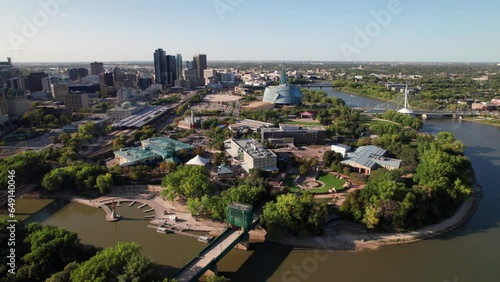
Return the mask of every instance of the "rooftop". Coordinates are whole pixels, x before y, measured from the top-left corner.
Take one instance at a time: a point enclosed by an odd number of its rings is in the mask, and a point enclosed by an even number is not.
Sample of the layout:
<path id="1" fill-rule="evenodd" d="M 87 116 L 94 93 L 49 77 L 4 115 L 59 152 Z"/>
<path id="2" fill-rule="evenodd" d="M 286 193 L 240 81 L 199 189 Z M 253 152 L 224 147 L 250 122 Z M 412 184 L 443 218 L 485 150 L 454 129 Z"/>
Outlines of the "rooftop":
<path id="1" fill-rule="evenodd" d="M 284 125 L 280 125 L 280 127 L 278 128 L 263 128 L 262 131 L 265 132 L 288 131 L 326 131 L 326 129 L 324 127 L 320 126 L 304 126 Z"/>
<path id="2" fill-rule="evenodd" d="M 349 155 L 342 163 L 348 164 L 351 162 L 353 162 L 368 168 L 373 169 L 376 165 L 396 167 L 400 167 L 402 161 L 400 160 L 384 157 L 387 151 L 379 147 L 370 145 L 371 146 L 364 146 L 360 147 L 354 152 Z"/>
<path id="3" fill-rule="evenodd" d="M 134 163 L 134 162 L 149 158 L 158 156 L 158 154 L 157 154 L 148 148 L 144 147 L 131 147 L 129 148 L 123 148 L 117 151 L 115 151 L 115 154 L 127 159 L 130 163 Z"/>
<path id="4" fill-rule="evenodd" d="M 234 142 L 247 153 L 253 157 L 254 158 L 264 158 L 269 157 L 276 156 L 273 152 L 269 150 L 255 140 L 253 139 L 243 139 L 237 140 L 233 139 Z"/>
<path id="5" fill-rule="evenodd" d="M 150 147 L 161 151 L 166 150 L 174 149 L 177 152 L 183 150 L 189 150 L 194 148 L 192 146 L 170 138 L 164 137 L 153 137 L 148 139 L 144 140 L 141 141 L 141 145 L 144 147 Z"/>

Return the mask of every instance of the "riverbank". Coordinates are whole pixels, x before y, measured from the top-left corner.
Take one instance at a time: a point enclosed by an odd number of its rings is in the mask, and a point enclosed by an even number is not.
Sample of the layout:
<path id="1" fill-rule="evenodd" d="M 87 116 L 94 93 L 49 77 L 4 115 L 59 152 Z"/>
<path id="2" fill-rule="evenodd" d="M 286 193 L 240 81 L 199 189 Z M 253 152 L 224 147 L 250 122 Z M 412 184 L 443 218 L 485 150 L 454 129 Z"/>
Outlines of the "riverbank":
<path id="1" fill-rule="evenodd" d="M 463 203 L 453 216 L 436 224 L 424 227 L 415 231 L 394 234 L 390 233 L 374 233 L 358 232 L 354 233 L 348 232 L 337 232 L 334 230 L 327 230 L 325 236 L 294 238 L 267 239 L 267 241 L 300 247 L 320 249 L 353 250 L 376 249 L 382 246 L 389 245 L 407 244 L 439 236 L 455 229 L 467 222 L 477 209 L 482 196 L 482 188 L 478 185 L 473 186 L 474 193 L 467 199 Z"/>
<path id="2" fill-rule="evenodd" d="M 469 118 L 465 118 L 462 120 L 473 122 L 482 124 L 487 125 L 495 126 L 496 127 L 500 127 L 500 119 L 493 120 L 493 121 L 495 121 L 498 123 L 492 123 L 487 121 L 492 121 L 492 120 L 482 119 Z"/>
<path id="3" fill-rule="evenodd" d="M 206 219 L 193 218 L 183 205 L 165 201 L 159 196 L 160 186 L 152 185 L 128 185 L 113 187 L 112 191 L 104 196 L 89 198 L 84 198 L 68 193 L 63 192 L 50 195 L 50 198 L 63 200 L 78 203 L 97 208 L 103 208 L 104 216 L 109 216 L 111 210 L 102 207 L 107 206 L 113 203 L 119 206 L 126 205 L 132 208 L 137 208 L 144 211 L 144 217 L 150 219 L 148 227 L 159 227 L 167 224 L 172 231 L 188 231 L 214 233 L 216 234 L 220 232 L 225 228 L 226 224 Z"/>

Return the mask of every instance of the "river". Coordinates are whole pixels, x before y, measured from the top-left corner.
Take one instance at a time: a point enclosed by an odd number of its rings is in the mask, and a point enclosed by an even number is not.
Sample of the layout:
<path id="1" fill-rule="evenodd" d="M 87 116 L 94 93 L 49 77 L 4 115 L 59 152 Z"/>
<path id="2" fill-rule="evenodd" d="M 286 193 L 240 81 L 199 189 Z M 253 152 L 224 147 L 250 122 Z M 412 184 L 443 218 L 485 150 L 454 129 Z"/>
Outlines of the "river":
<path id="1" fill-rule="evenodd" d="M 250 251 L 233 250 L 219 263 L 218 268 L 220 272 L 236 281 L 376 281 L 432 282 L 500 281 L 500 192 L 498 188 L 500 182 L 496 177 L 500 170 L 500 128 L 466 121 L 448 119 L 425 121 L 423 132 L 435 133 L 445 130 L 453 132 L 467 147 L 465 153 L 471 160 L 479 183 L 483 188 L 483 198 L 478 209 L 472 218 L 463 226 L 452 232 L 440 237 L 411 244 L 383 247 L 377 250 L 351 251 L 333 251 L 300 249 L 271 243 L 253 244 Z M 137 241 L 142 245 L 144 254 L 151 257 L 156 262 L 164 266 L 166 275 L 171 275 L 188 260 L 205 246 L 192 238 L 175 235 L 166 235 L 157 233 L 152 229 L 146 228 L 147 222 L 143 218 L 144 214 L 135 208 L 124 205 L 118 209 L 118 213 L 124 215 L 126 219 L 115 223 L 105 222 L 103 211 L 78 204 L 63 204 L 20 199 L 21 204 L 27 207 L 35 205 L 45 206 L 42 210 L 29 219 L 63 227 L 78 233 L 83 243 L 103 247 L 110 246 L 119 241 Z M 344 98 L 349 106 L 371 106 L 380 104 L 379 100 L 324 89 L 329 95 Z M 301 273 L 291 271 L 297 267 L 301 267 Z"/>

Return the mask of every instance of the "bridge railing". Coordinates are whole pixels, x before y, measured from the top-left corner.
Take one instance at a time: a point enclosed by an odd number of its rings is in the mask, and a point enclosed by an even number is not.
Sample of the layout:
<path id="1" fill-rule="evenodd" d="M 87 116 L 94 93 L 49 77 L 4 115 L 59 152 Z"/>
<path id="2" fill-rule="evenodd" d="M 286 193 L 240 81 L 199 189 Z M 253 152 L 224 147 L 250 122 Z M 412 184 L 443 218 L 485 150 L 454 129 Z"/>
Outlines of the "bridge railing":
<path id="1" fill-rule="evenodd" d="M 197 254 L 196 257 L 175 273 L 174 278 L 178 278 L 179 275 L 189 268 L 200 258 L 206 253 L 213 249 L 213 246 L 217 245 L 221 241 L 225 240 L 225 235 L 230 232 L 235 230 L 231 228 L 226 228 L 221 235 L 220 235 L 214 240 L 206 247 Z M 242 238 L 260 222 L 260 218 L 254 219 L 254 220 L 249 228 L 243 232 L 232 242 L 223 250 L 221 252 L 217 257 L 215 257 L 212 263 L 216 263 L 221 260 L 224 256 L 240 242 Z M 213 265 L 211 263 L 198 270 L 197 274 L 193 277 L 193 281 L 199 278 Z"/>

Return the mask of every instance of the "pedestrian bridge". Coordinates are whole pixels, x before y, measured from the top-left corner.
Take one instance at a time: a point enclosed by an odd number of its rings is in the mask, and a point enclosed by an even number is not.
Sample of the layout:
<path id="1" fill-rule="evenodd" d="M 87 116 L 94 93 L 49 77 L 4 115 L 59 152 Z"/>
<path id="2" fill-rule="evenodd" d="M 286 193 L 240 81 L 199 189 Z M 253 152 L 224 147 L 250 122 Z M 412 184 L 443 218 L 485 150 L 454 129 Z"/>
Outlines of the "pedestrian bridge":
<path id="1" fill-rule="evenodd" d="M 174 279 L 180 282 L 197 281 L 207 270 L 211 270 L 217 274 L 217 263 L 232 249 L 238 244 L 243 242 L 248 243 L 249 236 L 248 232 L 254 228 L 260 220 L 258 219 L 252 221 L 251 225 L 244 228 L 240 228 L 233 226 L 225 229 L 222 234 L 215 239 L 194 258 L 174 275 Z"/>

